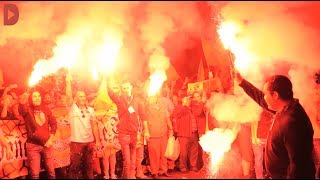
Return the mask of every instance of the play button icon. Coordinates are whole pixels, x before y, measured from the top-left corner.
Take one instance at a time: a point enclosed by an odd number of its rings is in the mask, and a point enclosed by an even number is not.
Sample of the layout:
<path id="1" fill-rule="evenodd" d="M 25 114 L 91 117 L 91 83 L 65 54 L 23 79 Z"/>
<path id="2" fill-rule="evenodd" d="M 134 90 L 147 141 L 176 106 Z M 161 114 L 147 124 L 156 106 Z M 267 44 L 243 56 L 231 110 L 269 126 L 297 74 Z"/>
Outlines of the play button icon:
<path id="1" fill-rule="evenodd" d="M 19 11 L 16 5 L 14 4 L 4 4 L 4 25 L 13 25 L 17 23 L 19 18 Z"/>

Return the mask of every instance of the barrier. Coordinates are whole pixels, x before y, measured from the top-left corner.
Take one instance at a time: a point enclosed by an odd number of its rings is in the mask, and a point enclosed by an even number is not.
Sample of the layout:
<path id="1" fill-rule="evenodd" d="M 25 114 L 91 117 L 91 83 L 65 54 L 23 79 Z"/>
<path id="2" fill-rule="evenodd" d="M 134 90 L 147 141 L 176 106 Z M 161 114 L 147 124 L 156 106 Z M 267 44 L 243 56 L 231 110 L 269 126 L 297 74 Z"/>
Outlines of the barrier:
<path id="1" fill-rule="evenodd" d="M 4 133 L 11 148 L 13 149 L 14 155 L 13 159 L 8 160 L 5 155 L 6 153 L 4 148 L 0 144 L 0 179 L 11 179 L 19 177 L 28 175 L 28 165 L 26 159 L 27 159 L 26 154 L 26 142 L 27 138 L 24 124 L 24 120 L 0 120 L 0 127 Z M 53 146 L 55 159 L 55 166 L 56 168 L 68 166 L 70 163 L 70 155 L 69 157 L 70 151 L 69 144 L 68 135 L 70 131 L 68 126 L 64 124 L 58 123 L 58 129 L 57 129 L 60 133 L 56 141 Z"/>

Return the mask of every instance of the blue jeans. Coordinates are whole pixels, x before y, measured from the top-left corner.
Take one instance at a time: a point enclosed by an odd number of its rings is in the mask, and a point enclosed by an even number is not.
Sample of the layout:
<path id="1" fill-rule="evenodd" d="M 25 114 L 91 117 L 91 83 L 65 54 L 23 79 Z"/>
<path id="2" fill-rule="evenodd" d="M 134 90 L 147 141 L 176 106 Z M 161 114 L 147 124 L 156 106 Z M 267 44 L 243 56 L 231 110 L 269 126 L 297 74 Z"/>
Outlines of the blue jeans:
<path id="1" fill-rule="evenodd" d="M 26 145 L 27 160 L 29 165 L 30 174 L 30 178 L 33 179 L 39 179 L 39 175 L 41 170 L 41 155 L 43 155 L 43 162 L 44 160 L 46 170 L 48 174 L 48 178 L 51 179 L 55 179 L 55 170 L 54 163 L 53 148 L 51 147 L 48 148 L 43 146 L 27 142 Z"/>
<path id="2" fill-rule="evenodd" d="M 260 139 L 261 143 L 262 144 L 258 145 L 252 144 L 254 155 L 255 160 L 254 158 L 255 169 L 256 179 L 264 179 L 265 175 L 264 177 L 263 159 L 264 149 L 266 141 L 266 139 Z"/>
<path id="3" fill-rule="evenodd" d="M 136 151 L 137 135 L 131 135 L 123 134 L 119 134 L 118 138 L 119 140 L 119 144 L 121 145 L 121 149 L 123 158 L 123 169 L 122 178 L 127 178 L 125 179 L 131 178 L 135 178 L 136 160 Z"/>

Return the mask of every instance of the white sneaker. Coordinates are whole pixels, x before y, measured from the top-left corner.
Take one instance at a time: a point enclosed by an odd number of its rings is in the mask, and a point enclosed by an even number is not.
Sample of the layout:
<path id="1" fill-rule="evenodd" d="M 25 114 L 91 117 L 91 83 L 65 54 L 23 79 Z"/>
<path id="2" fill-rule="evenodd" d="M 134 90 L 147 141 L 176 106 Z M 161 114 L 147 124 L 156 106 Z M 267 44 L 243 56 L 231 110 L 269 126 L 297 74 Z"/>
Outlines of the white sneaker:
<path id="1" fill-rule="evenodd" d="M 110 179 L 109 176 L 104 176 L 103 179 Z"/>

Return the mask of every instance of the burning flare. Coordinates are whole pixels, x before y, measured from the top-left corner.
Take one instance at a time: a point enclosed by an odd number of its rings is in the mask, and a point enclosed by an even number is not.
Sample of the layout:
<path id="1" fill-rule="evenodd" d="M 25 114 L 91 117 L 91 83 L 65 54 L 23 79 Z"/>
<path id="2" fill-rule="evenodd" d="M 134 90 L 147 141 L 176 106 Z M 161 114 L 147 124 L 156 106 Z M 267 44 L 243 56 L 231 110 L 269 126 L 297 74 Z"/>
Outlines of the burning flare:
<path id="1" fill-rule="evenodd" d="M 154 72 L 150 77 L 150 81 L 148 94 L 149 98 L 150 96 L 154 96 L 159 90 L 162 86 L 163 83 L 167 78 L 165 71 L 157 70 L 159 71 Z"/>
<path id="2" fill-rule="evenodd" d="M 224 154 L 230 150 L 232 142 L 234 141 L 238 132 L 238 129 L 228 129 L 216 128 L 212 131 L 209 131 L 204 135 L 201 137 L 199 142 L 204 151 L 209 153 L 211 164 L 210 169 L 211 175 L 215 175 L 217 173 L 219 164 L 220 164 L 223 159 Z"/>
<path id="3" fill-rule="evenodd" d="M 55 73 L 61 68 L 66 68 L 70 71 L 71 70 L 79 72 L 79 73 L 84 72 L 93 71 L 89 68 L 95 67 L 98 74 L 106 74 L 115 70 L 116 61 L 121 48 L 123 45 L 123 31 L 115 26 L 110 25 L 101 29 L 100 31 L 95 28 L 95 24 L 93 22 L 92 26 L 85 24 L 77 24 L 71 27 L 65 33 L 58 37 L 56 44 L 58 45 L 53 50 L 54 55 L 51 59 L 38 61 L 35 65 L 29 81 L 29 86 L 32 86 L 39 82 L 45 76 Z"/>
<path id="4" fill-rule="evenodd" d="M 252 60 L 253 58 L 254 60 L 252 53 L 248 53 L 248 42 L 243 39 L 242 40 L 240 34 L 242 28 L 240 24 L 230 21 L 222 21 L 217 31 L 225 49 L 230 50 L 235 56 L 234 65 L 238 70 L 243 71 L 247 71 Z"/>
<path id="5" fill-rule="evenodd" d="M 170 67 L 170 63 L 169 58 L 164 55 L 164 49 L 160 47 L 159 47 L 157 48 L 156 48 L 150 57 L 149 64 L 149 66 L 150 72 L 154 72 L 150 75 L 149 79 L 150 78 L 148 94 L 149 97 L 154 95 L 159 91 L 163 84 L 167 79 L 166 70 Z"/>

